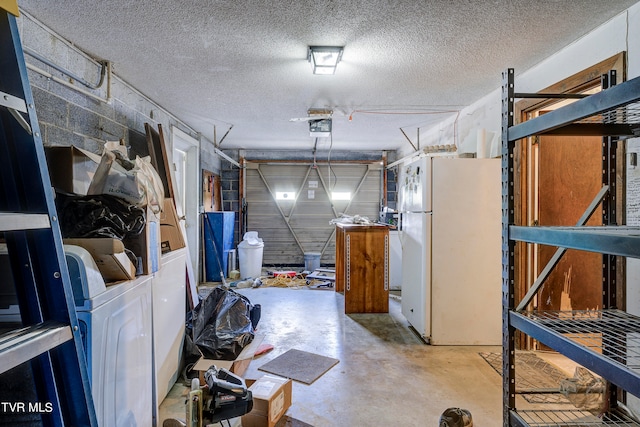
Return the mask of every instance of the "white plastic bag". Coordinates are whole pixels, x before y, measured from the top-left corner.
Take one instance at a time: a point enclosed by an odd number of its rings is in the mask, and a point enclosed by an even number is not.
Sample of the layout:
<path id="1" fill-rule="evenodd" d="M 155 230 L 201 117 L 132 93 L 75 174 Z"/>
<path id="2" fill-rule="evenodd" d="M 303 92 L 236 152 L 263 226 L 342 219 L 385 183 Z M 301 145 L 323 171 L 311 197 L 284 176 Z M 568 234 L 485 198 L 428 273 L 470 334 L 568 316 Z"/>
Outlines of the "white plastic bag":
<path id="1" fill-rule="evenodd" d="M 151 163 L 151 157 L 147 156 L 143 158 L 136 156 L 135 163 L 136 166 L 134 170 L 139 184 L 144 190 L 146 204 L 157 214 L 163 209 L 164 203 L 164 187 L 161 178 Z"/>
<path id="2" fill-rule="evenodd" d="M 147 205 L 155 214 L 160 212 L 164 202 L 164 189 L 159 175 L 152 165 L 149 155 L 144 158 L 137 157 L 132 163 L 123 153 L 121 144 L 116 145 L 112 142 L 107 142 L 102 157 L 88 190 L 87 194 L 108 194 L 120 197 L 133 205 L 141 207 Z"/>

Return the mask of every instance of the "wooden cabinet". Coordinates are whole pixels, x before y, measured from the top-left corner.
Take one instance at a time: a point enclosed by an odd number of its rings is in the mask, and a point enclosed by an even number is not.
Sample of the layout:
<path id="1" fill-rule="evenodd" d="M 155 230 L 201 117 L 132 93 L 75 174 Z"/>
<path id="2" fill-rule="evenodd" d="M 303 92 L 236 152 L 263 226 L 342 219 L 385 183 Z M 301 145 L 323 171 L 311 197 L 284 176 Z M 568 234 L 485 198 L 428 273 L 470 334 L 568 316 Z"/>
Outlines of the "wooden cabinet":
<path id="1" fill-rule="evenodd" d="M 389 267 L 389 227 L 382 225 L 336 224 L 336 276 L 335 291 L 344 292 L 345 300 L 345 313 L 387 313 L 389 308 L 389 283 L 388 279 Z"/>

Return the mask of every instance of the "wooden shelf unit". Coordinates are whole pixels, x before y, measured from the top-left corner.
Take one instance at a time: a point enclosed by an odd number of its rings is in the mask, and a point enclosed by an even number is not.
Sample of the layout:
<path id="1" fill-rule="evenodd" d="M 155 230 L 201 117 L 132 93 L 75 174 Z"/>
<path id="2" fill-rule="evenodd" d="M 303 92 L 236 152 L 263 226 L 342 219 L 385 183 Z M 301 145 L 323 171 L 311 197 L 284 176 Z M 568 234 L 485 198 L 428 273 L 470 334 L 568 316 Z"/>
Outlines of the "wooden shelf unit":
<path id="1" fill-rule="evenodd" d="M 345 313 L 387 313 L 389 309 L 389 227 L 385 225 L 376 225 L 345 224 L 337 223 L 336 228 L 336 276 L 335 291 L 345 293 Z"/>

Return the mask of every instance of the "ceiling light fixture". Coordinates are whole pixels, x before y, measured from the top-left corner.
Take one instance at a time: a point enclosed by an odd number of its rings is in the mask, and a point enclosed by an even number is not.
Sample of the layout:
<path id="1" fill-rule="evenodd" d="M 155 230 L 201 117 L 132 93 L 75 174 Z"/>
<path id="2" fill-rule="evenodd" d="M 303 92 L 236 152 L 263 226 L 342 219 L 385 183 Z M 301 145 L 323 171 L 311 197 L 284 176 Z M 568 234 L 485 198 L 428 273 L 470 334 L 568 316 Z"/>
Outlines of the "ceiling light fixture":
<path id="1" fill-rule="evenodd" d="M 334 74 L 338 63 L 341 59 L 344 48 L 337 46 L 309 46 L 308 53 L 308 60 L 312 66 L 314 74 L 330 75 Z"/>

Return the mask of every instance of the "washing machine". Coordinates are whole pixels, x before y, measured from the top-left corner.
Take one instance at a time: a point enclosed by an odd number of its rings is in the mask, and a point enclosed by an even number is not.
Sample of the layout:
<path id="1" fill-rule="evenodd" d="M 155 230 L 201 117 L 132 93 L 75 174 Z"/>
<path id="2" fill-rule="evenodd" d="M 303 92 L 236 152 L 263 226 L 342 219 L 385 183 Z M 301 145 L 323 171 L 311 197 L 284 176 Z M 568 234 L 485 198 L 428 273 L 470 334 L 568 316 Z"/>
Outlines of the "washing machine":
<path id="1" fill-rule="evenodd" d="M 97 419 L 100 427 L 114 427 L 151 426 L 153 421 L 152 368 L 152 337 L 151 276 L 141 276 L 133 280 L 107 286 L 89 252 L 78 246 L 63 245 L 70 275 L 78 319 L 80 325 Z M 0 326 L 21 322 L 6 245 L 0 245 Z"/>
<path id="2" fill-rule="evenodd" d="M 153 418 L 152 371 L 152 331 L 151 276 L 140 276 L 135 279 L 106 286 L 91 255 L 83 248 L 65 244 L 64 248 L 72 285 L 77 313 L 88 363 L 92 394 L 99 426 L 151 426 Z"/>

